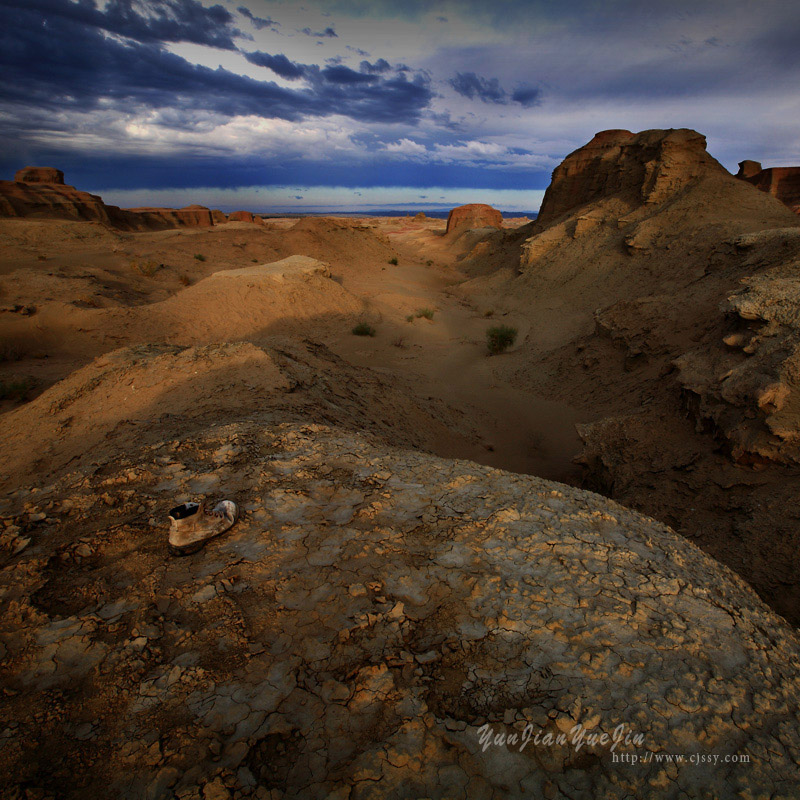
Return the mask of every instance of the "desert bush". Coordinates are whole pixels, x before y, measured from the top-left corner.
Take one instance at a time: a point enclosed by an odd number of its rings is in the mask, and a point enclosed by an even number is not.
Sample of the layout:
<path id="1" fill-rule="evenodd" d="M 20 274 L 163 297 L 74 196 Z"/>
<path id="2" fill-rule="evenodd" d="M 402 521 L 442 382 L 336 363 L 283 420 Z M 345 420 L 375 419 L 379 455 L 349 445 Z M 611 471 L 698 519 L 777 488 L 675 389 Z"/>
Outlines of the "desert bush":
<path id="1" fill-rule="evenodd" d="M 426 266 L 430 267 L 431 266 L 432 266 L 434 262 L 432 262 L 434 261 L 429 259 L 429 260 L 426 261 Z"/>
<path id="2" fill-rule="evenodd" d="M 354 335 L 361 336 L 368 336 L 373 337 L 376 335 L 376 331 L 374 327 L 365 322 L 361 322 L 352 328 L 352 332 Z"/>
<path id="3" fill-rule="evenodd" d="M 6 382 L 0 381 L 0 400 L 10 399 L 23 400 L 27 395 L 33 386 L 33 382 L 27 378 Z"/>
<path id="4" fill-rule="evenodd" d="M 146 277 L 152 277 L 159 269 L 162 266 L 153 260 L 145 260 L 141 261 L 136 261 L 132 262 L 131 267 L 133 270 Z"/>
<path id="5" fill-rule="evenodd" d="M 397 257 L 393 257 L 388 260 L 388 264 L 396 266 L 399 263 Z"/>
<path id="6" fill-rule="evenodd" d="M 410 323 L 414 321 L 415 317 L 414 314 L 410 314 L 406 316 L 406 322 Z"/>
<path id="7" fill-rule="evenodd" d="M 491 318 L 495 312 L 491 309 L 489 309 L 484 312 L 483 316 L 486 318 Z"/>
<path id="8" fill-rule="evenodd" d="M 206 262 L 206 257 L 202 254 L 196 254 L 193 256 L 195 260 L 202 262 Z"/>
<path id="9" fill-rule="evenodd" d="M 435 309 L 425 308 L 421 308 L 416 311 L 416 317 L 421 318 L 423 317 L 429 320 L 433 319 L 435 313 Z"/>
<path id="10" fill-rule="evenodd" d="M 404 337 L 398 337 L 392 342 L 393 346 L 402 349 L 406 349 L 407 347 Z"/>
<path id="11" fill-rule="evenodd" d="M 503 352 L 509 347 L 513 345 L 516 340 L 518 332 L 516 328 L 504 325 L 492 327 L 488 329 L 486 334 L 487 340 L 487 346 L 490 354 L 498 354 Z"/>
<path id="12" fill-rule="evenodd" d="M 188 286 L 191 285 L 191 280 L 189 276 L 185 274 L 180 274 L 179 279 L 180 283 L 184 286 Z"/>

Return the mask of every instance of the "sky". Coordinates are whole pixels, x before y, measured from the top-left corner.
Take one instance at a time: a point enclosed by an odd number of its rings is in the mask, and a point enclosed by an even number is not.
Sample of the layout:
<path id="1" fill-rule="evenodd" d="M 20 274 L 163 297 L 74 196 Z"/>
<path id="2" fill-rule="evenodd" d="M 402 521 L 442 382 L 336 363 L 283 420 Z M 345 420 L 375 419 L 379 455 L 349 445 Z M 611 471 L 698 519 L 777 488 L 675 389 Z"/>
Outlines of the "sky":
<path id="1" fill-rule="evenodd" d="M 313 0 L 297 2 L 262 0 L 0 0 L 0 178 L 10 178 L 22 165 L 53 166 L 65 170 L 67 182 L 121 206 L 201 204 L 219 208 L 282 212 L 447 208 L 467 202 L 487 202 L 503 210 L 537 211 L 555 165 L 601 130 L 692 127 L 707 136 L 710 152 L 731 170 L 745 157 L 773 166 L 800 164 L 800 4 L 794 0 L 560 0 Z"/>

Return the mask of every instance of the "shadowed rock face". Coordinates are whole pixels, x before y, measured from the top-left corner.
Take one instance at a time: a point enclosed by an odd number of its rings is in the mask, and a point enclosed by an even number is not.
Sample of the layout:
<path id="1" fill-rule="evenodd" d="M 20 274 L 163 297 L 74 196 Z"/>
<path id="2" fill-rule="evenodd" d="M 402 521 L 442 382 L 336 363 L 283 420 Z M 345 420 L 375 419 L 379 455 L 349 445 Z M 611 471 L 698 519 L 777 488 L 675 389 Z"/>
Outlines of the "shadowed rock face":
<path id="1" fill-rule="evenodd" d="M 788 206 L 796 213 L 800 214 L 800 167 L 781 167 L 762 169 L 760 162 L 750 161 L 742 161 L 737 176 L 749 182 L 759 189 L 772 195 Z"/>
<path id="2" fill-rule="evenodd" d="M 26 167 L 16 172 L 14 180 L 17 182 L 31 183 L 64 184 L 64 173 L 60 170 L 49 167 Z"/>
<path id="3" fill-rule="evenodd" d="M 585 485 L 668 523 L 746 578 L 771 605 L 794 624 L 800 623 L 800 513 L 794 500 L 800 485 L 800 288 L 797 278 L 800 258 L 800 219 L 777 199 L 732 176 L 705 152 L 703 138 L 693 131 L 606 132 L 568 157 L 556 172 L 538 221 L 520 233 L 530 235 L 520 246 L 520 273 L 506 293 L 522 299 L 534 327 L 529 337 L 554 337 L 556 346 L 542 358 L 539 350 L 518 373 L 545 394 L 585 410 L 586 421 L 580 425 Z"/>
<path id="4" fill-rule="evenodd" d="M 451 210 L 448 216 L 446 234 L 449 234 L 474 228 L 489 227 L 501 228 L 503 219 L 501 212 L 486 204 L 467 204 Z"/>
<path id="5" fill-rule="evenodd" d="M 636 203 L 659 203 L 673 192 L 710 169 L 726 172 L 722 166 L 706 152 L 706 137 L 690 129 L 647 130 L 636 134 L 623 130 L 611 130 L 598 133 L 588 144 L 569 155 L 554 171 L 537 219 L 540 224 L 547 225 L 566 213 L 597 200 L 617 195 Z"/>

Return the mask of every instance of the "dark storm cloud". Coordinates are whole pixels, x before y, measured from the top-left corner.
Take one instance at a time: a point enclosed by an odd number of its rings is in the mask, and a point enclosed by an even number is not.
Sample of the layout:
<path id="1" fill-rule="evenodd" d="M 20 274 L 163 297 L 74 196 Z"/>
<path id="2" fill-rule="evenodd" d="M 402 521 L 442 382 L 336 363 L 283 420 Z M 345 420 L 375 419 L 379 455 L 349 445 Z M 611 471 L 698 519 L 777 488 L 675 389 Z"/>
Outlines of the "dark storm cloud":
<path id="1" fill-rule="evenodd" d="M 321 32 L 313 32 L 310 28 L 306 27 L 301 30 L 300 32 L 308 36 L 316 38 L 339 38 L 335 31 L 332 27 L 327 27 Z"/>
<path id="2" fill-rule="evenodd" d="M 539 105 L 541 101 L 541 91 L 539 88 L 527 86 L 520 86 L 511 94 L 511 101 L 518 103 L 527 108 Z"/>
<path id="3" fill-rule="evenodd" d="M 341 66 L 322 69 L 314 65 L 298 65 L 283 56 L 247 53 L 248 58 L 290 78 L 299 70 L 309 83 L 307 89 L 288 89 L 267 81 L 260 81 L 219 68 L 213 69 L 191 63 L 151 42 L 135 41 L 121 42 L 103 35 L 100 25 L 87 24 L 70 13 L 48 15 L 43 22 L 40 3 L 36 10 L 0 5 L 0 69 L 3 75 L 0 99 L 52 109 L 68 108 L 82 110 L 115 107 L 126 110 L 137 104 L 152 108 L 173 108 L 188 114 L 199 109 L 226 115 L 248 115 L 296 120 L 309 116 L 340 114 L 362 121 L 407 122 L 416 120 L 433 97 L 426 77 L 418 75 L 410 79 L 398 71 L 384 77 L 359 73 Z M 66 0 L 49 0 L 50 5 L 70 10 L 74 4 Z M 87 2 L 81 8 L 92 10 Z"/>
<path id="4" fill-rule="evenodd" d="M 1 5 L 7 9 L 11 25 L 24 21 L 26 13 L 36 13 L 42 27 L 68 21 L 103 30 L 142 42 L 189 42 L 227 49 L 235 49 L 233 38 L 240 33 L 233 25 L 233 16 L 219 4 L 207 9 L 197 0 L 149 0 L 146 15 L 140 12 L 132 0 L 111 0 L 101 12 L 93 0 L 80 0 L 73 2 L 66 0 L 2 0 Z"/>
<path id="5" fill-rule="evenodd" d="M 457 93 L 470 99 L 479 99 L 484 102 L 489 103 L 503 104 L 507 102 L 506 92 L 500 86 L 498 78 L 487 79 L 479 76 L 473 72 L 458 73 L 448 82 Z"/>
<path id="6" fill-rule="evenodd" d="M 360 69 L 362 72 L 379 74 L 387 72 L 391 70 L 391 66 L 385 59 L 379 58 L 376 62 L 372 63 L 366 60 L 362 61 L 360 64 Z"/>
<path id="7" fill-rule="evenodd" d="M 274 55 L 259 51 L 244 53 L 246 59 L 253 64 L 267 68 L 271 70 L 281 77 L 291 80 L 303 77 L 306 73 L 306 66 L 292 61 L 282 54 Z"/>
<path id="8" fill-rule="evenodd" d="M 457 73 L 449 82 L 453 89 L 459 94 L 470 99 L 477 99 L 485 103 L 505 105 L 513 101 L 527 108 L 537 105 L 541 102 L 541 89 L 525 85 L 519 87 L 509 95 L 496 78 L 487 79 L 472 72 Z"/>
<path id="9" fill-rule="evenodd" d="M 236 10 L 245 17 L 250 20 L 254 27 L 259 30 L 269 27 L 275 27 L 280 24 L 269 18 L 264 18 L 254 15 L 247 7 L 240 7 Z"/>
<path id="10" fill-rule="evenodd" d="M 337 84 L 355 84 L 374 83 L 379 80 L 377 75 L 357 72 L 343 65 L 337 66 L 329 66 L 322 70 L 321 73 L 325 80 Z"/>

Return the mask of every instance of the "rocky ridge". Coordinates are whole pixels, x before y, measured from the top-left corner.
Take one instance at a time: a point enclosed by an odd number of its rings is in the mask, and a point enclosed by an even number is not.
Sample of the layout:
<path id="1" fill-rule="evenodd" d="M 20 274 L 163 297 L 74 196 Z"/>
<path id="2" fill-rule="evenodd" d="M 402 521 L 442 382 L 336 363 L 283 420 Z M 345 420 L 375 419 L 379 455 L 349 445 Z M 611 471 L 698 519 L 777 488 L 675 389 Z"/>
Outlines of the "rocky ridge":
<path id="1" fill-rule="evenodd" d="M 221 211 L 212 211 L 204 206 L 192 205 L 179 209 L 152 207 L 125 209 L 105 204 L 100 196 L 84 192 L 65 184 L 63 172 L 54 168 L 44 167 L 26 167 L 16 173 L 14 181 L 0 181 L 0 216 L 25 218 L 83 220 L 100 222 L 114 228 L 127 231 L 158 230 L 183 227 L 198 228 L 210 227 L 228 220 Z M 234 212 L 233 220 L 254 222 L 253 215 L 248 212 Z"/>
<path id="2" fill-rule="evenodd" d="M 777 199 L 732 176 L 706 152 L 702 135 L 682 131 L 602 132 L 556 169 L 538 220 L 506 238 L 517 246 L 516 276 L 498 271 L 473 283 L 473 293 L 483 286 L 515 298 L 530 316 L 538 354 L 524 364 L 524 347 L 510 379 L 585 410 L 588 421 L 580 426 L 585 484 L 668 523 L 744 576 L 780 612 L 796 623 L 800 618 L 800 576 L 794 555 L 799 544 L 800 519 L 791 500 L 799 483 L 796 445 L 800 422 L 794 403 L 800 389 L 797 370 L 794 278 L 800 253 L 800 229 L 796 216 Z"/>

